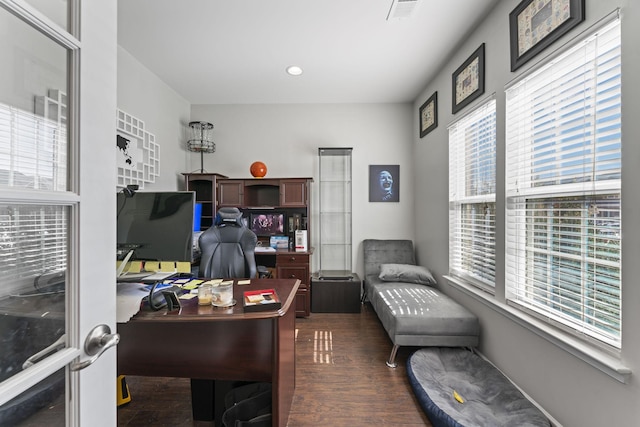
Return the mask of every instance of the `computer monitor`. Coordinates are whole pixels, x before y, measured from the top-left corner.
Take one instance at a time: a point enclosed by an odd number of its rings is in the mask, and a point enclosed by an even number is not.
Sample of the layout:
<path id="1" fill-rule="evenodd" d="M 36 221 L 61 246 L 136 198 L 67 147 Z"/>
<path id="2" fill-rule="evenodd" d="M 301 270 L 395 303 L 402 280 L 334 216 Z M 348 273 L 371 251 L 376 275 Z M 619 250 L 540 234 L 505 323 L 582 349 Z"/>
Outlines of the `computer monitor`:
<path id="1" fill-rule="evenodd" d="M 192 239 L 194 227 L 195 192 L 176 192 L 136 192 L 133 196 L 129 197 L 122 193 L 117 193 L 117 253 L 123 256 L 133 249 L 132 260 L 173 261 L 181 261 L 192 262 Z"/>
<path id="2" fill-rule="evenodd" d="M 284 213 L 270 211 L 268 212 L 252 212 L 250 216 L 250 224 L 249 228 L 259 237 L 271 236 L 284 234 Z"/>
<path id="3" fill-rule="evenodd" d="M 195 203 L 194 210 L 194 229 L 193 227 L 194 232 L 198 232 L 201 231 L 202 208 L 202 203 Z"/>

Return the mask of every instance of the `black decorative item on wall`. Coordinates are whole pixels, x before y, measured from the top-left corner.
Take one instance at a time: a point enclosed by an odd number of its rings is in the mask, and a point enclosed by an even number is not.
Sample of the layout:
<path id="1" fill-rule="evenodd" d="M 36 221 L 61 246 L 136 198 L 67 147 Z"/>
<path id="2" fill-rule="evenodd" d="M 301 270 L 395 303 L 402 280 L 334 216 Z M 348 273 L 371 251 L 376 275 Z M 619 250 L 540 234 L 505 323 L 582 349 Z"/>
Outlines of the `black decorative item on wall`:
<path id="1" fill-rule="evenodd" d="M 399 202 L 399 192 L 400 182 L 399 165 L 369 165 L 369 202 Z"/>
<path id="2" fill-rule="evenodd" d="M 419 126 L 420 138 L 424 137 L 427 134 L 437 127 L 438 124 L 437 119 L 438 119 L 437 112 L 437 91 L 430 96 L 427 100 L 419 109 Z"/>
<path id="3" fill-rule="evenodd" d="M 523 0 L 509 15 L 511 66 L 511 71 L 514 71 L 538 54 L 585 19 L 585 0 Z"/>
<path id="4" fill-rule="evenodd" d="M 455 114 L 484 93 L 485 87 L 484 77 L 485 51 L 485 44 L 483 43 L 464 62 L 452 75 L 452 113 Z"/>

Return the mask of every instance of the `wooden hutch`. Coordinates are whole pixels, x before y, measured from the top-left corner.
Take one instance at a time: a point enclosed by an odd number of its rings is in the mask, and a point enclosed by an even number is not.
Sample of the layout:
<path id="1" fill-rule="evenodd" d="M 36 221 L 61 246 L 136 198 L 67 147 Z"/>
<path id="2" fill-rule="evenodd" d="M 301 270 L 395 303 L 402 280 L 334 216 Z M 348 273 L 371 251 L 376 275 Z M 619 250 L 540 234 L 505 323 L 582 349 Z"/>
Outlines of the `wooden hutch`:
<path id="1" fill-rule="evenodd" d="M 295 228 L 307 230 L 307 242 L 311 243 L 310 228 L 310 186 L 313 178 L 257 178 L 237 179 L 214 173 L 184 173 L 186 190 L 196 192 L 196 202 L 202 204 L 201 230 L 204 230 L 212 225 L 217 211 L 221 207 L 238 207 L 248 221 L 252 213 L 272 211 L 284 213 L 285 218 L 283 235 L 288 236 L 290 243 L 294 241 Z M 301 284 L 296 295 L 296 316 L 301 317 L 308 317 L 310 313 L 310 258 L 314 250 L 309 246 L 307 251 L 298 252 L 291 248 L 278 249 L 274 252 L 256 252 L 256 263 L 268 267 L 276 277 L 300 278 Z M 259 246 L 269 246 L 269 236 L 259 236 Z"/>

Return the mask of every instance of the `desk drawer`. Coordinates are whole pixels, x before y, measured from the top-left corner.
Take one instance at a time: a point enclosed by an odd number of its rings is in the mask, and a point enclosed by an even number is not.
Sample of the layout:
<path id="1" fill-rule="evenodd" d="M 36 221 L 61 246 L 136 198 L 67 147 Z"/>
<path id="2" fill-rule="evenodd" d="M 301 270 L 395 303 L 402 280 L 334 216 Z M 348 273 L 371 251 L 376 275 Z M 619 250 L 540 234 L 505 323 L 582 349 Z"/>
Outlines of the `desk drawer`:
<path id="1" fill-rule="evenodd" d="M 281 254 L 277 255 L 277 262 L 276 260 L 278 266 L 292 264 L 302 264 L 309 265 L 309 254 L 301 254 L 289 253 L 287 254 Z"/>
<path id="2" fill-rule="evenodd" d="M 278 278 L 284 278 L 288 279 L 293 278 L 301 280 L 301 284 L 307 284 L 309 280 L 308 265 L 302 265 L 300 266 L 294 266 L 278 267 L 277 272 Z"/>

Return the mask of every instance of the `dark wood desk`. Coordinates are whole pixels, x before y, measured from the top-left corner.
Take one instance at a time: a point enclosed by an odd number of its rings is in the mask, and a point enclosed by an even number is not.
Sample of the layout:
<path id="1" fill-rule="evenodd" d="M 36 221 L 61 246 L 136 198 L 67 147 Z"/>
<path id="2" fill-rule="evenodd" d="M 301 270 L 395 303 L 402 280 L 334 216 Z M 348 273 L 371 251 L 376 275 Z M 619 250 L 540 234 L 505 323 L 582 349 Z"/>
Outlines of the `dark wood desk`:
<path id="1" fill-rule="evenodd" d="M 274 426 L 286 426 L 295 387 L 295 317 L 294 302 L 300 279 L 252 279 L 250 285 L 234 285 L 234 297 L 238 303 L 233 307 L 226 309 L 209 306 L 199 306 L 196 298 L 181 301 L 182 305 L 180 312 L 168 313 L 164 309 L 157 312 L 144 311 L 137 314 L 128 322 L 116 325 L 121 340 L 117 347 L 118 374 L 128 375 L 178 377 L 207 380 L 264 381 L 273 383 L 272 413 Z M 243 313 L 242 297 L 243 291 L 274 288 L 283 303 L 281 309 L 261 312 Z"/>
<path id="2" fill-rule="evenodd" d="M 310 258 L 314 251 L 312 247 L 307 251 L 301 252 L 291 251 L 287 249 L 281 249 L 271 252 L 256 252 L 256 261 L 258 265 L 269 267 L 273 269 L 274 277 L 284 279 L 299 279 L 301 283 L 296 294 L 295 311 L 297 317 L 309 317 L 311 305 L 310 286 Z"/>

